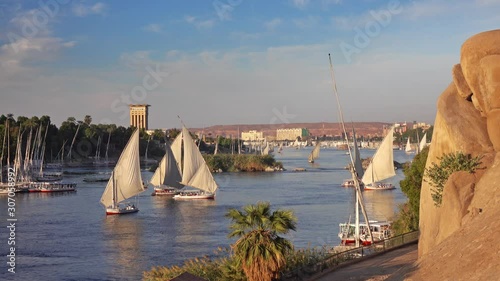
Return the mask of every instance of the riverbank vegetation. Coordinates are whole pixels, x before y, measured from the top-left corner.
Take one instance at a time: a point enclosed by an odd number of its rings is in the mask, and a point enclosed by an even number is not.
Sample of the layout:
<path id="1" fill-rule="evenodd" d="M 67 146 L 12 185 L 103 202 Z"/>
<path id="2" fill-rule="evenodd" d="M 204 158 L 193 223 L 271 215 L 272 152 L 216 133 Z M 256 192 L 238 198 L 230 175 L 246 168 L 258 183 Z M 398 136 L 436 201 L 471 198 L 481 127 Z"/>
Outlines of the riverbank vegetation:
<path id="1" fill-rule="evenodd" d="M 247 205 L 241 210 L 231 209 L 225 214 L 231 221 L 229 238 L 234 237 L 239 239 L 227 249 L 218 249 L 212 257 L 197 258 L 186 261 L 183 266 L 156 267 L 149 271 L 144 273 L 144 280 L 158 281 L 163 280 L 169 280 L 185 272 L 210 280 L 230 281 L 260 280 L 264 281 L 277 280 L 282 276 L 292 274 L 296 269 L 313 265 L 325 258 L 328 254 L 325 249 L 317 249 L 295 250 L 291 242 L 287 239 L 281 236 L 295 230 L 297 219 L 291 210 L 278 210 L 271 212 L 271 207 L 269 203 L 258 203 L 254 205 Z"/>
<path id="2" fill-rule="evenodd" d="M 424 175 L 426 162 L 428 157 L 429 147 L 425 147 L 421 152 L 416 155 L 411 163 L 404 165 L 403 170 L 405 177 L 400 183 L 401 191 L 407 196 L 408 200 L 407 202 L 399 206 L 399 211 L 392 225 L 393 230 L 395 231 L 396 235 L 418 230 L 419 228 L 419 217 L 420 197 L 422 182 Z"/>
<path id="3" fill-rule="evenodd" d="M 205 154 L 204 158 L 211 171 L 222 172 L 257 172 L 262 171 L 283 170 L 283 166 L 281 162 L 277 162 L 272 155 L 263 155 L 241 154 L 225 154 L 209 155 Z"/>
<path id="4" fill-rule="evenodd" d="M 14 160 L 17 140 L 21 138 L 23 153 L 31 131 L 33 141 L 38 130 L 45 145 L 44 162 L 64 161 L 79 162 L 92 162 L 107 157 L 115 160 L 120 154 L 134 130 L 132 127 L 125 127 L 112 124 L 94 124 L 91 116 L 87 115 L 81 121 L 71 116 L 58 127 L 52 123 L 50 117 L 45 115 L 40 118 L 36 116 L 30 118 L 23 116 L 14 117 L 11 113 L 6 115 L 0 115 L 0 140 L 3 140 L 2 144 L 4 152 L 4 157 L 8 157 L 11 164 Z M 175 128 L 162 131 L 158 129 L 148 133 L 142 128 L 140 132 L 140 154 L 143 159 L 152 159 L 159 160 L 164 156 L 166 143 L 171 143 L 180 132 L 180 129 Z M 226 170 L 260 170 L 264 167 L 275 167 L 275 161 L 265 157 L 261 158 L 243 157 L 229 157 L 232 161 L 216 159 L 214 170 Z M 217 140 L 219 144 L 219 152 L 237 154 L 239 149 L 244 149 L 242 142 L 238 142 L 234 139 L 217 136 Z M 201 141 L 195 134 L 191 133 L 192 137 L 198 145 L 200 150 L 207 155 L 214 153 L 216 139 L 209 136 L 205 137 Z"/>

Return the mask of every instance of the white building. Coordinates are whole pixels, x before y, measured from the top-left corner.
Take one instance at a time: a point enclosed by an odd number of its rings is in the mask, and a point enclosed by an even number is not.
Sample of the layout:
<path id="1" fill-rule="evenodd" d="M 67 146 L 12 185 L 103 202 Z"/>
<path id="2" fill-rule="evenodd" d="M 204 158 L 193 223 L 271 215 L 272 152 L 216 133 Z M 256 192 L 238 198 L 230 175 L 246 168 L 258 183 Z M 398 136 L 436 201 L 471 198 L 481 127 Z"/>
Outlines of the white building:
<path id="1" fill-rule="evenodd" d="M 301 138 L 309 136 L 309 132 L 308 129 L 304 128 L 290 128 L 288 129 L 277 129 L 276 134 L 276 140 L 279 141 L 285 141 L 283 140 L 293 141 L 297 139 L 299 137 Z"/>
<path id="2" fill-rule="evenodd" d="M 263 133 L 264 132 L 259 132 L 255 130 L 249 130 L 251 131 L 241 133 L 241 139 L 244 141 L 260 141 L 264 140 Z"/>

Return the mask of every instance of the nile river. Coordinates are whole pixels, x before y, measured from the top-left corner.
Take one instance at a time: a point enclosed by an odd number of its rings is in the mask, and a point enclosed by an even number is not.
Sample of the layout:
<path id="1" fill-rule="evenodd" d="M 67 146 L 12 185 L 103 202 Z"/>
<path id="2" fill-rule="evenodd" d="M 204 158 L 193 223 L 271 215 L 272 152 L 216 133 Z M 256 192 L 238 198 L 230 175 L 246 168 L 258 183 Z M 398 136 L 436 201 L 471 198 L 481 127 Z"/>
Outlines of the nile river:
<path id="1" fill-rule="evenodd" d="M 237 208 L 260 201 L 269 201 L 273 209 L 278 208 L 292 209 L 298 219 L 297 230 L 288 236 L 297 248 L 315 247 L 327 244 L 333 246 L 338 244 L 338 224 L 349 219 L 354 207 L 353 189 L 339 187 L 343 180 L 351 176 L 344 168 L 349 161 L 345 152 L 333 149 L 322 149 L 320 157 L 313 166 L 306 160 L 311 148 L 298 150 L 289 148 L 274 156 L 278 161 L 282 161 L 287 171 L 271 173 L 224 173 L 214 175 L 220 187 L 215 201 L 176 201 L 164 197 L 150 196 L 152 187 L 138 197 L 139 213 L 121 216 L 107 216 L 99 201 L 107 182 L 87 183 L 82 180 L 90 176 L 108 177 L 112 167 L 106 168 L 85 169 L 78 168 L 66 169 L 65 181 L 78 183 L 77 193 L 51 194 L 34 193 L 28 194 L 16 194 L 16 227 L 15 232 L 16 274 L 9 273 L 7 264 L 9 251 L 7 221 L 7 196 L 0 197 L 0 211 L 2 223 L 0 241 L 3 257 L 0 280 L 140 280 L 143 272 L 154 266 L 181 264 L 187 259 L 212 254 L 217 247 L 225 247 L 234 241 L 227 239 L 229 220 L 223 216 L 229 208 Z M 399 169 L 396 176 L 390 181 L 397 186 L 396 190 L 363 192 L 369 217 L 378 220 L 390 219 L 397 205 L 404 202 L 405 198 L 399 187 L 399 182 L 404 176 Z M 411 157 L 396 149 L 394 159 L 399 162 L 411 161 Z M 375 150 L 361 150 L 361 157 L 371 156 Z M 146 182 L 153 174 L 145 170 L 142 177 Z M 306 168 L 306 172 L 293 172 L 296 167 Z"/>

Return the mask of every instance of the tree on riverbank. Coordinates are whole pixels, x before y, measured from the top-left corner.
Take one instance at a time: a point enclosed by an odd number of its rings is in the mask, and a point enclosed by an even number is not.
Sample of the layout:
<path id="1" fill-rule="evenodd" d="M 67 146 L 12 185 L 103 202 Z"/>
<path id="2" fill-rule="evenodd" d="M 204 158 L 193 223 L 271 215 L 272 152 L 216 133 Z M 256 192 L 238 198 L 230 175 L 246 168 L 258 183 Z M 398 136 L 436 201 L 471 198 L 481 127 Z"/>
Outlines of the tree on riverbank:
<path id="1" fill-rule="evenodd" d="M 422 183 L 425 171 L 425 167 L 429 150 L 428 146 L 415 156 L 411 164 L 405 166 L 404 169 L 405 178 L 400 183 L 401 189 L 408 199 L 408 202 L 400 206 L 400 211 L 396 219 L 393 224 L 393 229 L 399 234 L 414 231 L 419 229 L 419 219 L 420 197 Z"/>
<path id="2" fill-rule="evenodd" d="M 277 210 L 271 213 L 270 207 L 270 203 L 264 203 L 260 202 L 255 205 L 248 205 L 244 207 L 242 211 L 231 209 L 225 215 L 233 221 L 230 227 L 232 231 L 227 237 L 240 237 L 232 246 L 232 249 L 236 258 L 250 281 L 257 280 L 267 281 L 279 277 L 279 271 L 285 267 L 286 263 L 286 255 L 293 250 L 293 244 L 288 240 L 278 235 L 281 234 L 286 234 L 291 230 L 295 230 L 297 219 L 291 210 Z"/>

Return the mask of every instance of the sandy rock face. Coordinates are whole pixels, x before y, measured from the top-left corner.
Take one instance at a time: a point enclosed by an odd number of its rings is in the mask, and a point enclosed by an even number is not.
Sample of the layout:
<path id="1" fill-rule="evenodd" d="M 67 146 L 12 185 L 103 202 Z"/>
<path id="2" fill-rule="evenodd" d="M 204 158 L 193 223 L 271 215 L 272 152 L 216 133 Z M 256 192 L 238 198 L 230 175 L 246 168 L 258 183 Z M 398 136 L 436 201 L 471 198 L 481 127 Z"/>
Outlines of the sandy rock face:
<path id="1" fill-rule="evenodd" d="M 487 220 L 497 217 L 497 223 L 500 212 L 500 149 L 500 29 L 478 34 L 467 40 L 462 46 L 460 64 L 452 67 L 453 81 L 439 98 L 433 136 L 426 167 L 430 167 L 432 163 L 439 163 L 439 158 L 448 153 L 461 152 L 474 156 L 483 155 L 481 169 L 472 175 L 464 172 L 453 173 L 444 188 L 442 206 L 436 208 L 431 197 L 432 187 L 425 181 L 422 186 L 420 205 L 420 231 L 419 252 L 420 266 L 411 280 L 422 280 L 428 277 L 433 277 L 426 280 L 463 280 L 464 276 L 474 278 L 500 272 L 495 266 L 499 264 L 500 247 L 498 242 L 490 244 L 493 239 L 488 235 L 500 232 L 500 225 Z M 465 271 L 484 267 L 492 272 L 486 272 L 482 275 Z M 497 255 L 495 260 L 484 259 L 487 255 L 481 255 L 487 248 L 492 256 Z M 483 229 L 484 225 L 496 229 Z"/>

